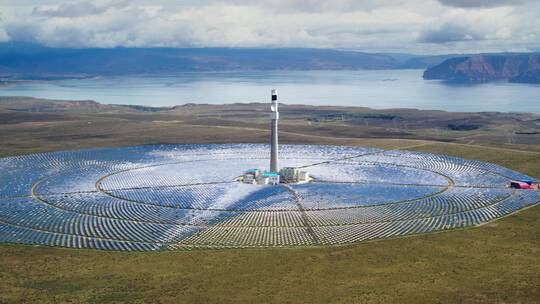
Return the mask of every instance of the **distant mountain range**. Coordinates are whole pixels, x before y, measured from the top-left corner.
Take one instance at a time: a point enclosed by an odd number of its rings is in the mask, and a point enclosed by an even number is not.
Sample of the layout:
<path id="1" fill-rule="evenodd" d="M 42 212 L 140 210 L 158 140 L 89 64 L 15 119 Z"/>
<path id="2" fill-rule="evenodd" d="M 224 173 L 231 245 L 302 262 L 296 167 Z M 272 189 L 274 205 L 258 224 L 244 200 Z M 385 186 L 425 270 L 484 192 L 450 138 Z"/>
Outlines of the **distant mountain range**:
<path id="1" fill-rule="evenodd" d="M 69 77 L 84 77 L 106 75 L 151 74 L 171 74 L 181 72 L 208 71 L 292 70 L 342 70 L 381 69 L 428 69 L 424 75 L 425 79 L 441 79 L 460 82 L 487 81 L 494 79 L 508 79 L 518 82 L 538 82 L 537 70 L 526 67 L 534 64 L 524 64 L 529 57 L 538 66 L 538 55 L 520 54 L 497 54 L 480 56 L 464 55 L 445 55 L 427 56 L 393 53 L 370 53 L 342 50 L 298 48 L 273 48 L 269 49 L 255 48 L 119 48 L 101 49 L 95 48 L 87 49 L 49 48 L 33 44 L 13 43 L 0 43 L 0 77 L 11 79 L 45 80 Z M 501 65 L 501 58 L 513 58 Z M 497 72 L 502 66 L 509 67 L 502 72 Z"/>
<path id="2" fill-rule="evenodd" d="M 456 83 L 478 83 L 494 81 L 505 81 L 519 83 L 540 83 L 540 53 L 534 53 L 530 54 L 509 54 L 487 55 L 477 55 L 466 57 L 450 58 L 435 66 L 427 69 L 423 75 L 423 79 L 438 79 Z"/>
<path id="3" fill-rule="evenodd" d="M 422 56 L 406 54 L 367 53 L 352 51 L 324 49 L 292 48 L 263 49 L 251 48 L 130 48 L 95 49 L 72 49 L 50 48 L 34 45 L 11 43 L 0 43 L 0 75 L 41 78 L 75 75 L 107 75 L 169 73 L 193 71 L 269 70 L 334 70 L 389 69 L 424 68 L 437 64 L 451 56 Z"/>

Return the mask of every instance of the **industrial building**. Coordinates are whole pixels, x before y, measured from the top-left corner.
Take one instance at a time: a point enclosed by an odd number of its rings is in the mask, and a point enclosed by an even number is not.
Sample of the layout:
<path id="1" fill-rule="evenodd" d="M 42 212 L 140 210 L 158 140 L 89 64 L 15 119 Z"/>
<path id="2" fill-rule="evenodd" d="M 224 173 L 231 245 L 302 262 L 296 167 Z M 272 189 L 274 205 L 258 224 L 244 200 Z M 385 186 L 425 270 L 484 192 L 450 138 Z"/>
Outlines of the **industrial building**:
<path id="1" fill-rule="evenodd" d="M 280 176 L 282 183 L 300 183 L 309 182 L 310 178 L 309 173 L 306 171 L 302 171 L 297 168 L 291 167 L 285 167 L 280 170 Z"/>
<path id="2" fill-rule="evenodd" d="M 280 174 L 273 172 L 262 171 L 258 169 L 251 169 L 246 171 L 243 175 L 242 180 L 243 183 L 250 184 L 266 185 L 267 184 L 272 185 L 276 185 L 280 183 Z"/>

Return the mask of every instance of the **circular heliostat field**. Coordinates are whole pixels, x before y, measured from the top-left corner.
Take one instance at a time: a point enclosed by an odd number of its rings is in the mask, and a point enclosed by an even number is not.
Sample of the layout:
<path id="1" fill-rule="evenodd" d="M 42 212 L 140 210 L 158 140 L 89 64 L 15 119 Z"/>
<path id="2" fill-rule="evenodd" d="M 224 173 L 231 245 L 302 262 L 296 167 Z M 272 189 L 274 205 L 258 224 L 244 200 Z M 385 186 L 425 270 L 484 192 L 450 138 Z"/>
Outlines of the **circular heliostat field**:
<path id="1" fill-rule="evenodd" d="M 314 179 L 305 184 L 253 185 L 234 181 L 248 169 L 269 167 L 269 149 L 267 145 L 243 144 L 222 145 L 165 145 L 50 153 L 0 159 L 0 242 L 115 250 L 137 250 L 324 245 L 342 244 L 464 227 L 480 224 L 540 201 L 540 191 L 508 189 L 507 185 L 511 179 L 529 178 L 517 172 L 493 164 L 419 152 L 348 147 L 285 145 L 280 149 L 280 166 L 298 167 L 309 172 Z"/>

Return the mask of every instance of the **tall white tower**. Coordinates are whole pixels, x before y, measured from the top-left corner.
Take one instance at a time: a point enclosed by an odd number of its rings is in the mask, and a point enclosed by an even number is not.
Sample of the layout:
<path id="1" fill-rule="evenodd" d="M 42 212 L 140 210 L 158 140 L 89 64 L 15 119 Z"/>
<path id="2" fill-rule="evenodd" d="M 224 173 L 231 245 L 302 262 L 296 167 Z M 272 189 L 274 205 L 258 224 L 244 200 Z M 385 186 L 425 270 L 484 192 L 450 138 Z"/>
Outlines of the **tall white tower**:
<path id="1" fill-rule="evenodd" d="M 271 117 L 271 152 L 270 171 L 274 172 L 278 172 L 279 168 L 278 167 L 278 126 L 279 114 L 278 110 L 277 91 L 276 89 L 271 89 L 271 112 L 272 110 Z"/>

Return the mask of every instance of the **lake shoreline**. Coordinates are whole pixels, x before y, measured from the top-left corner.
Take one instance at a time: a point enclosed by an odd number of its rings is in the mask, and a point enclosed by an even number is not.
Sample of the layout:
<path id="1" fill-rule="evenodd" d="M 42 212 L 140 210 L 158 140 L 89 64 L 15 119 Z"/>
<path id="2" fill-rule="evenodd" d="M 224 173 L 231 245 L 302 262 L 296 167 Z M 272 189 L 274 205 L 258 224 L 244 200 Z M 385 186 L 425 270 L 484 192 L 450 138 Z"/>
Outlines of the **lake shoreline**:
<path id="1" fill-rule="evenodd" d="M 438 80 L 425 80 L 421 78 L 422 70 L 412 70 L 292 71 L 209 72 L 197 73 L 193 72 L 161 75 L 106 76 L 23 82 L 11 83 L 7 86 L 0 87 L 0 96 L 28 96 L 38 98 L 66 100 L 95 100 L 103 104 L 117 104 L 156 107 L 170 107 L 182 104 L 222 104 L 266 102 L 271 88 L 279 88 L 281 102 L 292 104 L 303 104 L 323 106 L 358 106 L 379 109 L 404 108 L 458 112 L 525 112 L 540 113 L 540 105 L 536 102 L 540 92 L 540 86 L 525 84 L 494 83 L 467 85 L 448 84 Z"/>
<path id="2" fill-rule="evenodd" d="M 177 111 L 186 109 L 203 108 L 219 108 L 225 110 L 229 107 L 254 107 L 254 109 L 259 109 L 268 105 L 268 102 L 253 101 L 255 102 L 244 102 L 224 103 L 220 104 L 214 103 L 186 103 L 169 106 L 155 106 L 131 104 L 115 104 L 103 103 L 90 99 L 72 100 L 74 99 L 49 99 L 37 98 L 30 96 L 6 96 L 0 95 L 0 105 L 7 100 L 20 100 L 26 102 L 31 101 L 38 105 L 42 103 L 69 104 L 93 104 L 98 108 L 103 108 L 107 109 L 114 108 L 131 109 L 135 111 L 146 112 L 156 112 Z M 452 111 L 433 109 L 405 108 L 375 108 L 362 106 L 324 105 L 314 105 L 295 103 L 288 103 L 282 102 L 279 106 L 286 107 L 291 107 L 297 109 L 305 108 L 306 110 L 315 109 L 323 109 L 339 111 L 361 111 L 384 112 L 388 111 L 393 112 L 414 112 L 437 113 L 460 114 L 489 114 L 528 115 L 537 117 L 540 124 L 540 113 L 521 111 L 512 112 L 506 111 Z M 64 112 L 61 110 L 54 110 L 50 112 Z M 20 111 L 25 112 L 30 111 L 25 109 Z"/>

